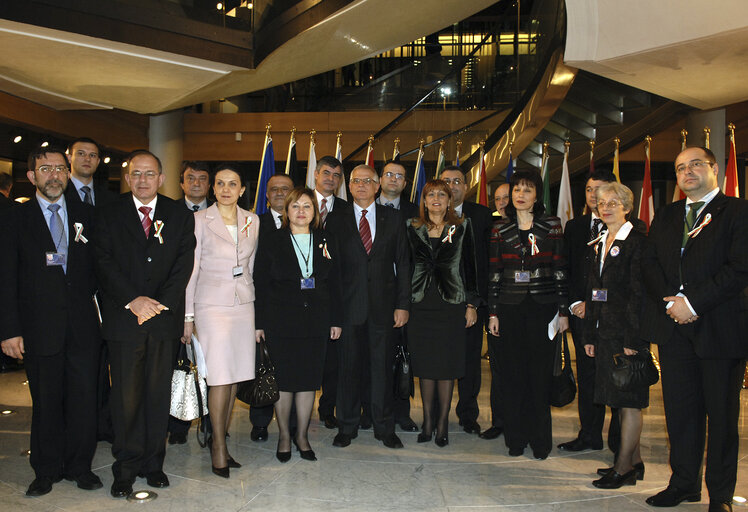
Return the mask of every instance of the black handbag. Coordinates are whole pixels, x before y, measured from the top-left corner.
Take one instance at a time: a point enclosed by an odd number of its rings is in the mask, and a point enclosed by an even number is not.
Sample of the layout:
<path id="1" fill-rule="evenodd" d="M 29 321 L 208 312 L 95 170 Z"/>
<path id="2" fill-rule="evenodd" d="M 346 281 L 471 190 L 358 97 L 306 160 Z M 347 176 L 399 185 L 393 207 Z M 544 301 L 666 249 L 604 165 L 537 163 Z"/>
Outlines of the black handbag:
<path id="1" fill-rule="evenodd" d="M 412 372 L 411 360 L 410 355 L 407 349 L 407 342 L 404 333 L 401 338 L 401 342 L 395 347 L 394 372 L 394 381 L 393 392 L 396 399 L 406 400 L 410 397 L 414 397 L 414 380 Z"/>
<path id="2" fill-rule="evenodd" d="M 659 364 L 654 355 L 647 349 L 643 349 L 632 355 L 627 355 L 623 353 L 615 354 L 613 360 L 612 380 L 615 387 L 621 391 L 633 391 L 654 385 L 659 381 Z"/>
<path id="3" fill-rule="evenodd" d="M 571 360 L 565 331 L 564 333 L 559 333 L 556 342 L 556 350 L 549 402 L 551 406 L 558 407 L 563 407 L 571 403 L 574 399 L 576 395 L 576 384 L 573 372 L 571 368 Z"/>
<path id="4" fill-rule="evenodd" d="M 253 407 L 264 407 L 274 404 L 279 398 L 279 392 L 275 376 L 275 369 L 270 358 L 265 341 L 263 340 L 257 346 L 256 369 L 255 379 L 243 382 L 238 385 L 237 392 L 237 398 Z"/>

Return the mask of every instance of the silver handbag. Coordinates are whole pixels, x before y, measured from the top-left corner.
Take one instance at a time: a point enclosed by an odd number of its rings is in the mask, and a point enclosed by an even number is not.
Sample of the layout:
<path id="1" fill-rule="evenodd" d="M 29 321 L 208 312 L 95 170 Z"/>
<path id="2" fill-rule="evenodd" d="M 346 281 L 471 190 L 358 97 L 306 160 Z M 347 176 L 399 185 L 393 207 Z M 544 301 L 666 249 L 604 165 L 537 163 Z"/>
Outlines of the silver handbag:
<path id="1" fill-rule="evenodd" d="M 179 351 L 176 368 L 173 372 L 171 387 L 170 415 L 180 420 L 189 421 L 196 419 L 208 414 L 207 399 L 207 385 L 205 379 L 198 374 L 197 366 L 188 359 L 186 346 L 192 348 L 190 344 L 182 344 Z"/>

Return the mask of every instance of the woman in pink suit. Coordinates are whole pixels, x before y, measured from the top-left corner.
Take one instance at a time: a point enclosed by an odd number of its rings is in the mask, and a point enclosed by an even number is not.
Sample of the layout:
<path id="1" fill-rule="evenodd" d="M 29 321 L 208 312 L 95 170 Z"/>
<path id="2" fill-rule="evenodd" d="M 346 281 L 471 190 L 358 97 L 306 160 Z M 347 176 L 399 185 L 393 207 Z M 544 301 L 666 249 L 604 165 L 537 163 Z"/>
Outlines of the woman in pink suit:
<path id="1" fill-rule="evenodd" d="M 214 175 L 214 191 L 217 201 L 211 207 L 195 213 L 195 236 L 197 241 L 193 271 L 186 290 L 184 343 L 188 343 L 194 332 L 202 345 L 208 372 L 208 407 L 213 430 L 211 449 L 212 471 L 218 476 L 229 478 L 229 467 L 239 468 L 239 464 L 229 455 L 226 444 L 226 434 L 238 383 L 255 378 L 255 316 L 254 309 L 255 293 L 252 273 L 258 237 L 259 219 L 256 215 L 237 206 L 238 199 L 245 191 L 243 179 L 239 172 L 227 165 L 220 165 Z"/>

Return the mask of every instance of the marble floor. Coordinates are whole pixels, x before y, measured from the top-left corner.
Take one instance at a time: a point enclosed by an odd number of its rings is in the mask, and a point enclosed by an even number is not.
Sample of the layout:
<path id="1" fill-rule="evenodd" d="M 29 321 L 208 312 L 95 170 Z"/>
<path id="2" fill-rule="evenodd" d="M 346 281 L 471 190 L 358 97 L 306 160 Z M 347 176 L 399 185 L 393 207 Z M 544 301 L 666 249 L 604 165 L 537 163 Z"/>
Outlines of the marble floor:
<path id="1" fill-rule="evenodd" d="M 449 445 L 442 449 L 433 444 L 416 444 L 416 433 L 398 432 L 405 446 L 402 450 L 391 450 L 374 440 L 372 431 L 362 431 L 349 447 L 342 449 L 331 446 L 335 431 L 326 429 L 314 418 L 310 430 L 310 440 L 319 460 L 308 463 L 295 454 L 285 465 L 275 459 L 277 431 L 273 422 L 268 442 L 251 442 L 247 406 L 238 402 L 234 410 L 229 447 L 233 457 L 244 465 L 227 480 L 212 475 L 208 450 L 199 448 L 192 429 L 188 444 L 168 446 L 164 470 L 170 478 L 171 487 L 157 490 L 158 498 L 142 505 L 110 497 L 112 455 L 108 443 L 100 442 L 92 467 L 104 482 L 104 490 L 81 491 L 71 482 L 56 483 L 51 493 L 39 498 L 26 498 L 24 493 L 33 476 L 25 451 L 29 444 L 30 400 L 23 372 L 0 374 L 0 410 L 11 409 L 16 413 L 0 417 L 0 511 L 86 511 L 146 510 L 192 512 L 235 511 L 344 511 L 459 511 L 463 510 L 604 511 L 628 512 L 652 509 L 644 503 L 645 498 L 664 487 L 669 477 L 667 462 L 668 449 L 659 384 L 652 388 L 651 405 L 645 412 L 642 453 L 646 466 L 646 478 L 635 486 L 614 490 L 598 490 L 591 485 L 596 468 L 611 464 L 612 456 L 608 450 L 565 453 L 554 449 L 547 461 L 534 460 L 529 448 L 524 457 L 509 457 L 502 437 L 490 442 L 462 432 L 452 412 Z M 575 403 L 553 411 L 554 443 L 572 439 L 579 428 Z M 748 495 L 748 428 L 745 410 L 747 396 L 744 391 L 740 423 L 741 445 L 737 495 Z M 484 387 L 480 395 L 480 424 L 485 428 L 490 425 L 488 366 L 483 360 Z M 702 503 L 681 505 L 680 509 L 688 511 L 707 510 L 708 499 L 704 488 Z M 421 400 L 414 399 L 411 417 L 418 423 L 421 419 Z M 134 489 L 149 489 L 143 479 L 138 479 Z"/>

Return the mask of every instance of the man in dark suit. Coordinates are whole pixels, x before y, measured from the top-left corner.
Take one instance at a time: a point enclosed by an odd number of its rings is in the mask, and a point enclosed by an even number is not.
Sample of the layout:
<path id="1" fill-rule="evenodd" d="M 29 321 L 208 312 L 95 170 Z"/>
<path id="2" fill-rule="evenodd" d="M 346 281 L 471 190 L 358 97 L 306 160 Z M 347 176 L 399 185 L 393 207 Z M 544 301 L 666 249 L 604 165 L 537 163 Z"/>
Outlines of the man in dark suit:
<path id="1" fill-rule="evenodd" d="M 584 299 L 590 263 L 594 258 L 594 250 L 587 244 L 600 234 L 604 225 L 598 214 L 596 202 L 596 190 L 606 183 L 616 181 L 613 173 L 597 171 L 586 181 L 585 196 L 588 213 L 570 220 L 566 224 L 564 234 L 564 246 L 569 267 L 569 295 L 570 311 L 572 315 L 570 325 L 575 347 L 578 389 L 578 411 L 580 422 L 580 430 L 576 438 L 558 445 L 558 449 L 575 452 L 588 449 L 599 450 L 603 449 L 602 432 L 605 416 L 605 404 L 594 404 L 595 376 L 596 370 L 595 359 L 587 355 L 582 342 L 583 322 L 585 315 L 585 304 Z M 612 414 L 608 437 L 611 450 L 617 451 L 620 428 L 617 414 Z"/>
<path id="2" fill-rule="evenodd" d="M 103 334 L 109 346 L 112 380 L 112 394 L 111 405 L 115 436 L 112 451 L 116 460 L 113 465 L 114 482 L 110 493 L 115 497 L 125 497 L 131 493 L 134 479 L 143 474 L 151 487 L 167 487 L 169 482 L 162 469 L 164 459 L 170 398 L 170 384 L 177 343 L 183 332 L 185 289 L 192 271 L 195 245 L 194 218 L 180 203 L 156 193 L 164 180 L 160 159 L 146 150 L 137 150 L 128 157 L 125 179 L 133 191 L 102 209 L 97 220 L 96 253 L 103 319 Z"/>
<path id="3" fill-rule="evenodd" d="M 379 186 L 377 173 L 370 166 L 358 165 L 351 173 L 350 188 L 354 203 L 343 207 L 338 215 L 328 218 L 328 228 L 338 239 L 343 271 L 344 325 L 339 347 L 339 379 L 337 413 L 339 431 L 333 442 L 333 446 L 346 447 L 357 436 L 361 409 L 361 378 L 366 372 L 363 367 L 368 353 L 371 412 L 375 438 L 390 448 L 402 448 L 402 443 L 394 432 L 393 397 L 394 328 L 401 327 L 407 323 L 410 304 L 410 260 L 404 225 L 396 211 L 374 203 Z"/>
<path id="4" fill-rule="evenodd" d="M 690 147 L 681 152 L 675 160 L 677 183 L 687 198 L 658 209 L 649 231 L 650 243 L 642 258 L 642 271 L 649 298 L 641 324 L 643 339 L 658 344 L 661 364 L 663 399 L 670 446 L 671 479 L 667 488 L 646 500 L 652 506 L 665 507 L 674 506 L 683 501 L 700 501 L 703 457 L 708 417 L 708 442 L 705 478 L 710 500 L 709 512 L 731 511 L 737 471 L 739 434 L 738 425 L 741 386 L 748 352 L 748 219 L 748 201 L 722 195 L 717 183 L 718 169 L 714 154 L 706 148 Z"/>
<path id="5" fill-rule="evenodd" d="M 493 223 L 490 210 L 486 207 L 475 203 L 465 201 L 465 196 L 468 188 L 465 174 L 459 166 L 446 166 L 439 177 L 449 185 L 455 210 L 458 215 L 470 218 L 474 236 L 477 270 L 478 291 L 484 303 L 477 308 L 478 320 L 474 325 L 466 329 L 466 352 L 465 361 L 466 365 L 464 377 L 458 380 L 458 392 L 459 398 L 456 408 L 459 423 L 465 432 L 480 434 L 480 426 L 477 422 L 479 411 L 477 399 L 481 384 L 481 354 L 484 332 L 488 319 L 486 301 L 488 282 L 488 244 Z M 497 438 L 503 430 L 503 421 L 497 411 L 493 411 L 492 428 L 487 430 L 487 439 Z"/>
<path id="6" fill-rule="evenodd" d="M 62 150 L 38 147 L 29 157 L 28 179 L 36 186 L 36 194 L 29 201 L 10 210 L 0 218 L 0 238 L 3 242 L 0 258 L 0 335 L 3 353 L 13 358 L 24 359 L 32 400 L 31 448 L 30 462 L 36 477 L 27 490 L 27 496 L 40 496 L 50 492 L 53 484 L 63 477 L 76 481 L 79 488 L 89 490 L 102 488 L 101 480 L 91 470 L 91 462 L 96 449 L 96 384 L 101 341 L 93 296 L 96 290 L 92 242 L 93 208 L 80 203 L 66 202 L 63 194 L 68 183 L 68 165 Z"/>
<path id="7" fill-rule="evenodd" d="M 267 212 L 260 216 L 259 244 L 268 234 L 280 229 L 286 196 L 294 188 L 293 181 L 288 175 L 281 174 L 272 175 L 267 184 L 267 198 L 270 208 Z M 268 426 L 272 420 L 274 410 L 272 405 L 262 407 L 250 406 L 249 417 L 253 426 L 250 435 L 251 440 L 257 442 L 268 440 Z M 293 433 L 296 416 L 295 410 L 292 410 L 290 416 L 290 428 Z"/>
<path id="8" fill-rule="evenodd" d="M 408 200 L 403 194 L 406 184 L 406 172 L 404 166 L 398 162 L 388 162 L 383 168 L 380 177 L 380 193 L 376 200 L 377 204 L 393 208 L 399 212 L 403 223 L 411 218 L 420 216 L 418 206 Z M 395 397 L 393 409 L 395 422 L 402 430 L 412 432 L 418 431 L 418 426 L 410 417 L 410 399 L 402 399 Z M 396 345 L 403 343 L 407 345 L 407 325 L 395 330 Z"/>
<path id="9" fill-rule="evenodd" d="M 340 214 L 348 203 L 344 200 L 334 195 L 339 188 L 343 177 L 343 167 L 341 162 L 332 156 L 324 156 L 317 161 L 314 173 L 315 181 L 315 195 L 324 227 L 328 220 Z M 320 419 L 328 429 L 338 428 L 335 411 L 337 401 L 338 383 L 338 361 L 337 348 L 338 342 L 330 340 L 327 346 L 322 385 L 322 393 L 319 400 L 318 411 Z"/>
<path id="10" fill-rule="evenodd" d="M 188 209 L 194 212 L 205 209 L 213 203 L 208 198 L 210 183 L 210 170 L 206 162 L 195 161 L 183 161 L 180 173 L 180 186 L 184 194 L 184 202 Z"/>

